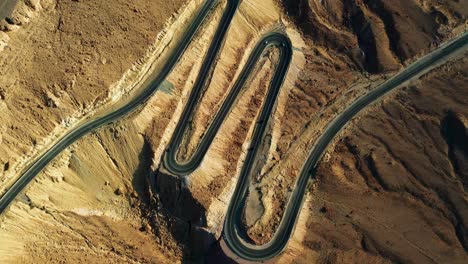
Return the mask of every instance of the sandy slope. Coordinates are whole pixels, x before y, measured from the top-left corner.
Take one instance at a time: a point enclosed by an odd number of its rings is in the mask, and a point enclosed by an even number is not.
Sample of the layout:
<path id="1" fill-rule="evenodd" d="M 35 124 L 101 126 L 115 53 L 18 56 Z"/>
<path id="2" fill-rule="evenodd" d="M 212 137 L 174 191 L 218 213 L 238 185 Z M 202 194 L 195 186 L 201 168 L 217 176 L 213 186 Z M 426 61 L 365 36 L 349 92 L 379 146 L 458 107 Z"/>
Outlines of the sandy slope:
<path id="1" fill-rule="evenodd" d="M 254 120 L 260 108 L 276 57 L 275 50 L 268 52 L 258 65 L 256 74 L 221 128 L 201 166 L 188 180 L 182 182 L 166 174 L 160 166 L 161 157 L 182 110 L 224 6 L 222 1 L 164 85 L 141 111 L 122 121 L 83 138 L 52 163 L 2 220 L 0 238 L 0 255 L 5 260 L 29 261 L 45 252 L 51 257 L 40 261 L 59 261 L 63 252 L 69 252 L 67 263 L 84 256 L 90 261 L 140 262 L 183 261 L 204 255 L 217 256 L 219 248 L 212 245 L 220 238 L 224 216 L 248 143 Z M 439 125 L 445 117 L 457 127 L 466 120 L 460 93 L 448 89 L 453 86 L 463 90 L 463 61 L 440 72 L 429 73 L 422 82 L 386 100 L 354 124 L 320 167 L 318 182 L 312 183 L 294 235 L 284 255 L 272 261 L 286 263 L 305 262 L 440 262 L 449 255 L 454 262 L 463 258 L 462 240 L 456 231 L 464 227 L 464 215 L 460 148 L 451 141 L 444 148 Z M 254 243 L 265 243 L 271 238 L 279 221 L 296 176 L 314 141 L 328 122 L 355 98 L 396 70 L 462 29 L 466 16 L 455 11 L 464 1 L 440 5 L 432 1 L 395 1 L 394 5 L 383 4 L 384 15 L 366 1 L 307 1 L 289 2 L 245 0 L 234 18 L 211 82 L 195 114 L 195 125 L 180 156 L 190 155 L 260 36 L 271 29 L 287 32 L 294 46 L 294 57 L 277 105 L 249 196 L 245 214 L 246 231 Z M 66 128 L 71 116 L 79 118 L 104 102 L 119 99 L 150 67 L 156 67 L 158 54 L 171 38 L 174 28 L 179 29 L 201 1 L 192 1 L 164 26 L 164 21 L 181 3 L 169 6 L 157 5 L 141 0 L 129 6 L 123 1 L 111 6 L 95 1 L 42 1 L 40 8 L 22 7 L 29 16 L 21 25 L 6 25 L 0 35 L 0 62 L 11 78 L 0 78 L 0 119 L 3 124 L 1 150 L 3 168 L 2 185 L 14 176 L 22 161 Z M 441 144 L 434 157 L 428 148 L 419 156 L 422 146 L 436 145 L 428 138 L 415 140 L 415 134 L 421 132 L 420 122 L 431 129 L 423 132 Z M 13 57 L 24 58 L 24 67 L 15 66 Z M 444 104 L 454 108 L 455 115 L 446 115 Z M 109 16 L 89 15 L 110 8 Z M 389 15 L 395 22 L 395 32 L 388 29 Z M 432 194 L 435 190 L 455 194 L 448 196 Z M 413 169 L 408 166 L 407 156 L 416 161 Z M 362 43 L 362 37 L 368 37 L 374 42 Z M 50 61 L 49 71 L 41 70 Z M 80 13 L 89 16 L 83 22 Z"/>

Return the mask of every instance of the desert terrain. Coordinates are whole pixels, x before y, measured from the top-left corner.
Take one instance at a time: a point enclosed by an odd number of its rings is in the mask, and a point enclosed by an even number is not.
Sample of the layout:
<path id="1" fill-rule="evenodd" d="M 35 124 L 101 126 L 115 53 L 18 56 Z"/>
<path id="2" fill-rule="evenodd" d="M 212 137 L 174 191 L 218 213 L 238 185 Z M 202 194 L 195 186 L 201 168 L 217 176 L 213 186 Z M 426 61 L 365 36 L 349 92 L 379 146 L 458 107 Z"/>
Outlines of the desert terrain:
<path id="1" fill-rule="evenodd" d="M 268 49 L 256 64 L 248 81 L 217 133 L 199 167 L 187 177 L 174 176 L 164 168 L 163 157 L 186 104 L 227 3 L 221 0 L 212 10 L 172 71 L 148 101 L 134 112 L 79 139 L 48 164 L 0 216 L 0 261 L 6 263 L 103 263 L 228 263 L 245 262 L 230 251 L 222 235 L 225 216 L 251 142 L 252 134 L 279 57 L 278 49 Z M 309 181 L 304 202 L 293 233 L 284 252 L 268 263 L 466 263 L 468 250 L 467 157 L 467 50 L 449 57 L 443 65 L 435 65 L 419 77 L 403 85 L 363 111 L 334 139 L 316 169 L 314 178 Z M 259 151 L 242 214 L 242 230 L 250 244 L 263 245 L 272 239 L 281 221 L 302 166 L 314 144 L 331 121 L 355 100 L 429 52 L 466 31 L 467 1 L 405 0 L 377 1 L 317 0 L 246 0 L 241 2 L 231 22 L 212 73 L 193 114 L 191 125 L 177 154 L 180 160 L 187 160 L 195 151 L 260 38 L 271 31 L 285 33 L 292 42 L 292 58 Z M 140 91 L 147 80 L 159 71 L 202 5 L 203 0 L 152 1 L 28 0 L 19 0 L 13 12 L 0 22 L 0 189 L 3 195 L 21 175 L 25 167 L 65 134 L 92 118 L 112 112 Z"/>

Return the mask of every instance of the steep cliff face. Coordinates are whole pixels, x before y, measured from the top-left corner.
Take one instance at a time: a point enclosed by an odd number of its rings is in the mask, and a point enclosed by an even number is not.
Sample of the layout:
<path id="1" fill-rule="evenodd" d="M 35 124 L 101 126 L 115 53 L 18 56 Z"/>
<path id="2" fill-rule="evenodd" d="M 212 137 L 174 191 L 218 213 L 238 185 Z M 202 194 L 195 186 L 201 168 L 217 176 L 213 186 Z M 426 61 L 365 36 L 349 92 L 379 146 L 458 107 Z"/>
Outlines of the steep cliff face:
<path id="1" fill-rule="evenodd" d="M 451 36 L 453 27 L 465 22 L 467 14 L 468 1 L 446 1 L 442 4 L 438 1 L 393 0 L 389 1 L 345 0 L 336 1 L 332 0 L 303 0 L 295 1 L 283 0 L 282 2 L 287 13 L 294 18 L 297 24 L 316 44 L 349 54 L 350 58 L 370 73 L 383 72 L 399 68 L 401 64 L 414 57 L 428 51 L 432 47 Z"/>

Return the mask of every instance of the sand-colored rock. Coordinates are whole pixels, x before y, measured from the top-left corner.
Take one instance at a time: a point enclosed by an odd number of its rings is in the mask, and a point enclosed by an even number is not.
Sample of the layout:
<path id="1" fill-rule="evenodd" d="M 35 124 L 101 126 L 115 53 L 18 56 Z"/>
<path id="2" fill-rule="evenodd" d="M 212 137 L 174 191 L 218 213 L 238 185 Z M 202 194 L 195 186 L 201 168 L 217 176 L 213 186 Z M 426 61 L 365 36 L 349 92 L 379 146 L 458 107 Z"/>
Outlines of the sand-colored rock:
<path id="1" fill-rule="evenodd" d="M 440 262 L 463 263 L 466 259 L 466 223 L 468 209 L 465 198 L 466 192 L 465 170 L 466 156 L 461 155 L 466 137 L 466 99 L 468 95 L 464 86 L 467 56 L 460 58 L 425 75 L 421 80 L 406 87 L 367 110 L 359 120 L 355 121 L 332 150 L 331 159 L 321 164 L 318 170 L 318 181 L 317 188 L 313 195 L 316 200 L 309 205 L 314 208 L 307 224 L 309 236 L 303 244 L 320 257 L 318 263 L 337 262 L 353 262 L 358 263 L 379 261 L 413 263 L 436 263 Z M 351 254 L 355 260 L 349 259 Z"/>
<path id="2" fill-rule="evenodd" d="M 130 116 L 81 139 L 62 154 L 39 175 L 22 196 L 0 220 L 0 260 L 11 262 L 58 262 L 63 252 L 70 252 L 64 261 L 76 262 L 84 255 L 87 262 L 185 262 L 218 254 L 224 217 L 248 146 L 255 120 L 261 106 L 278 55 L 274 49 L 267 51 L 255 70 L 254 76 L 223 124 L 200 167 L 186 180 L 165 173 L 161 159 L 185 104 L 225 4 L 222 0 L 188 48 L 176 68 L 146 105 Z M 463 243 L 458 234 L 466 222 L 460 182 L 464 179 L 459 143 L 449 142 L 432 157 L 432 149 L 421 149 L 422 143 L 414 140 L 416 131 L 428 135 L 439 145 L 444 143 L 438 133 L 437 120 L 448 122 L 452 130 L 466 123 L 462 97 L 448 88 L 447 80 L 453 80 L 453 86 L 463 89 L 463 61 L 430 73 L 403 92 L 397 92 L 361 116 L 341 134 L 346 137 L 336 142 L 322 160 L 317 182 L 312 182 L 294 234 L 286 251 L 270 263 L 340 263 L 439 262 L 448 256 L 455 262 L 463 258 Z M 190 156 L 260 37 L 270 30 L 282 31 L 290 37 L 294 47 L 293 60 L 278 99 L 253 179 L 245 213 L 246 233 L 257 245 L 268 242 L 276 230 L 301 167 L 315 141 L 328 122 L 356 98 L 378 84 L 401 67 L 462 30 L 465 14 L 455 12 L 463 1 L 440 5 L 431 0 L 388 3 L 376 0 L 388 14 L 382 14 L 368 1 L 274 1 L 244 0 L 233 20 L 210 83 L 194 115 L 194 127 L 179 155 L 183 159 Z M 11 78 L 0 78 L 0 160 L 0 186 L 5 189 L 30 158 L 43 150 L 60 135 L 89 116 L 103 114 L 122 104 L 138 91 L 152 73 L 157 71 L 201 1 L 173 2 L 168 5 L 139 0 L 131 3 L 119 1 L 110 6 L 101 1 L 26 1 L 20 5 L 14 23 L 0 31 L 0 73 Z M 370 36 L 377 49 L 362 53 L 364 36 Z M 397 38 L 388 31 L 388 15 L 397 22 L 395 26 L 401 37 Z M 395 148 L 384 140 L 396 141 L 408 138 L 408 145 Z M 456 190 L 455 194 L 437 197 L 434 190 Z M 419 162 L 412 170 L 404 159 L 409 156 Z M 442 114 L 445 104 L 455 108 L 446 116 Z M 450 175 L 449 180 L 426 175 Z M 88 18 L 77 27 L 83 15 Z M 47 61 L 48 71 L 42 71 Z"/>
<path id="3" fill-rule="evenodd" d="M 41 2 L 41 8 L 36 10 L 20 1 L 13 17 L 22 17 L 27 13 L 30 20 L 21 24 L 20 28 L 6 33 L 9 39 L 8 44 L 0 54 L 1 75 L 6 77 L 0 79 L 0 89 L 2 93 L 1 107 L 2 113 L 0 118 L 2 130 L 6 129 L 0 149 L 0 159 L 2 164 L 9 162 L 9 170 L 0 172 L 2 190 L 11 184 L 29 159 L 41 152 L 59 136 L 85 118 L 103 107 L 118 100 L 130 86 L 118 85 L 122 75 L 131 73 L 131 67 L 140 70 L 138 61 L 146 56 L 151 45 L 160 45 L 157 38 L 171 35 L 160 33 L 166 22 L 171 22 L 170 14 L 175 11 L 182 1 L 156 7 L 143 1 L 130 4 L 122 2 L 110 6 L 102 2 L 83 1 L 79 2 L 71 1 L 60 2 L 50 1 Z M 102 64 L 102 59 L 106 59 L 106 64 Z"/>
<path id="4" fill-rule="evenodd" d="M 446 39 L 454 36 L 453 28 L 466 23 L 467 13 L 467 0 L 442 2 L 431 0 L 418 1 L 414 0 L 379 0 L 375 1 L 365 0 L 352 1 L 342 0 L 302 0 L 298 1 L 288 0 L 281 0 L 287 13 L 292 16 L 302 30 L 306 34 L 319 45 L 349 56 L 349 58 L 369 72 L 374 73 L 389 71 L 399 68 L 401 63 L 405 64 L 409 60 L 425 53 Z"/>

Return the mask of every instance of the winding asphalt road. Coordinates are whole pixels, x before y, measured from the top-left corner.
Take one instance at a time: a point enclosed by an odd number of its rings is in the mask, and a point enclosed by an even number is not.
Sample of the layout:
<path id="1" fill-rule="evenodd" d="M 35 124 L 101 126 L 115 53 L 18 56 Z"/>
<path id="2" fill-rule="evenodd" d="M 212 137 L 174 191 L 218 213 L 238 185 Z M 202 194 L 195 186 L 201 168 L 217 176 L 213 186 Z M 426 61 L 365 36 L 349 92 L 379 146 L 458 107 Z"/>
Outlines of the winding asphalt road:
<path id="1" fill-rule="evenodd" d="M 254 49 L 240 75 L 201 141 L 194 154 L 187 162 L 177 162 L 176 154 L 202 91 L 209 80 L 226 33 L 239 4 L 239 0 L 228 0 L 227 6 L 206 56 L 192 92 L 163 159 L 165 168 L 176 175 L 186 176 L 198 167 L 224 119 L 230 111 L 240 90 L 244 85 L 257 61 L 266 49 L 272 46 L 279 47 L 280 59 L 269 87 L 268 94 L 255 127 L 251 143 L 226 215 L 223 234 L 226 243 L 235 254 L 242 258 L 250 260 L 266 260 L 278 255 L 285 248 L 292 233 L 303 202 L 308 180 L 314 177 L 315 169 L 322 155 L 331 141 L 342 128 L 361 110 L 401 84 L 415 77 L 433 64 L 442 62 L 449 55 L 467 47 L 468 37 L 466 33 L 414 63 L 398 74 L 356 101 L 331 122 L 314 146 L 309 157 L 303 166 L 278 229 L 270 242 L 259 246 L 250 244 L 242 230 L 240 222 L 249 184 L 252 165 L 265 132 L 266 125 L 276 101 L 278 93 L 288 69 L 292 54 L 292 47 L 288 37 L 280 33 L 272 32 L 264 36 Z M 151 81 L 142 93 L 136 96 L 125 106 L 105 116 L 90 120 L 67 134 L 47 151 L 28 166 L 22 175 L 0 199 L 0 214 L 4 211 L 15 198 L 40 171 L 58 154 L 79 138 L 99 127 L 119 119 L 130 113 L 146 102 L 172 70 L 209 13 L 218 0 L 206 0 L 180 42 L 169 58 L 161 72 Z"/>
<path id="2" fill-rule="evenodd" d="M 426 69 L 432 65 L 443 62 L 446 57 L 458 51 L 468 49 L 468 35 L 466 32 L 456 39 L 422 58 L 418 60 L 384 83 L 356 100 L 329 124 L 321 136 L 316 142 L 307 160 L 304 164 L 299 175 L 280 224 L 273 237 L 267 244 L 258 246 L 250 244 L 242 237 L 245 237 L 241 228 L 240 222 L 250 180 L 249 174 L 250 164 L 254 161 L 256 148 L 260 142 L 252 141 L 253 146 L 250 147 L 252 153 L 248 153 L 244 166 L 241 171 L 239 180 L 231 200 L 225 220 L 224 231 L 224 235 L 226 243 L 235 254 L 245 259 L 259 261 L 269 259 L 281 253 L 285 248 L 293 232 L 298 215 L 301 209 L 309 179 L 315 177 L 315 169 L 327 147 L 333 139 L 346 124 L 362 110 L 366 107 L 380 99 L 384 95 L 390 91 L 402 85 L 403 83 L 416 77 Z"/>
<path id="3" fill-rule="evenodd" d="M 193 37 L 197 32 L 210 11 L 216 4 L 217 0 L 207 0 L 200 9 L 198 14 L 189 26 L 182 39 L 168 59 L 162 70 L 148 85 L 144 91 L 136 96 L 127 104 L 113 112 L 105 116 L 90 120 L 63 136 L 57 143 L 26 167 L 19 178 L 0 199 L 0 213 L 3 213 L 5 210 L 15 198 L 32 180 L 48 163 L 62 151 L 82 136 L 102 126 L 113 122 L 129 114 L 143 104 L 150 98 L 174 67 L 190 43 Z"/>
<path id="4" fill-rule="evenodd" d="M 164 166 L 170 173 L 183 177 L 187 176 L 200 165 L 209 147 L 248 78 L 251 71 L 265 49 L 273 45 L 279 47 L 280 53 L 280 59 L 269 88 L 262 111 L 255 127 L 250 145 L 226 214 L 223 233 L 226 243 L 233 252 L 241 258 L 257 261 L 269 259 L 281 253 L 285 248 L 294 229 L 297 218 L 301 208 L 309 179 L 314 177 L 316 167 L 328 145 L 341 129 L 360 111 L 396 87 L 416 76 L 432 65 L 441 61 L 449 55 L 461 49 L 467 48 L 468 38 L 466 34 L 417 61 L 395 76 L 357 100 L 340 114 L 328 127 L 316 143 L 302 169 L 280 224 L 273 238 L 265 245 L 254 245 L 249 242 L 242 228 L 241 218 L 250 182 L 252 166 L 263 138 L 267 123 L 276 100 L 278 93 L 288 69 L 292 54 L 292 47 L 288 37 L 279 33 L 273 32 L 263 37 L 254 49 L 242 71 L 200 142 L 193 155 L 186 161 L 177 161 L 177 154 L 183 139 L 184 135 L 191 124 L 195 108 L 205 87 L 208 83 L 220 48 L 230 21 L 227 20 L 232 18 L 236 1 L 228 1 L 228 5 L 210 47 L 192 91 L 163 158 Z"/>

